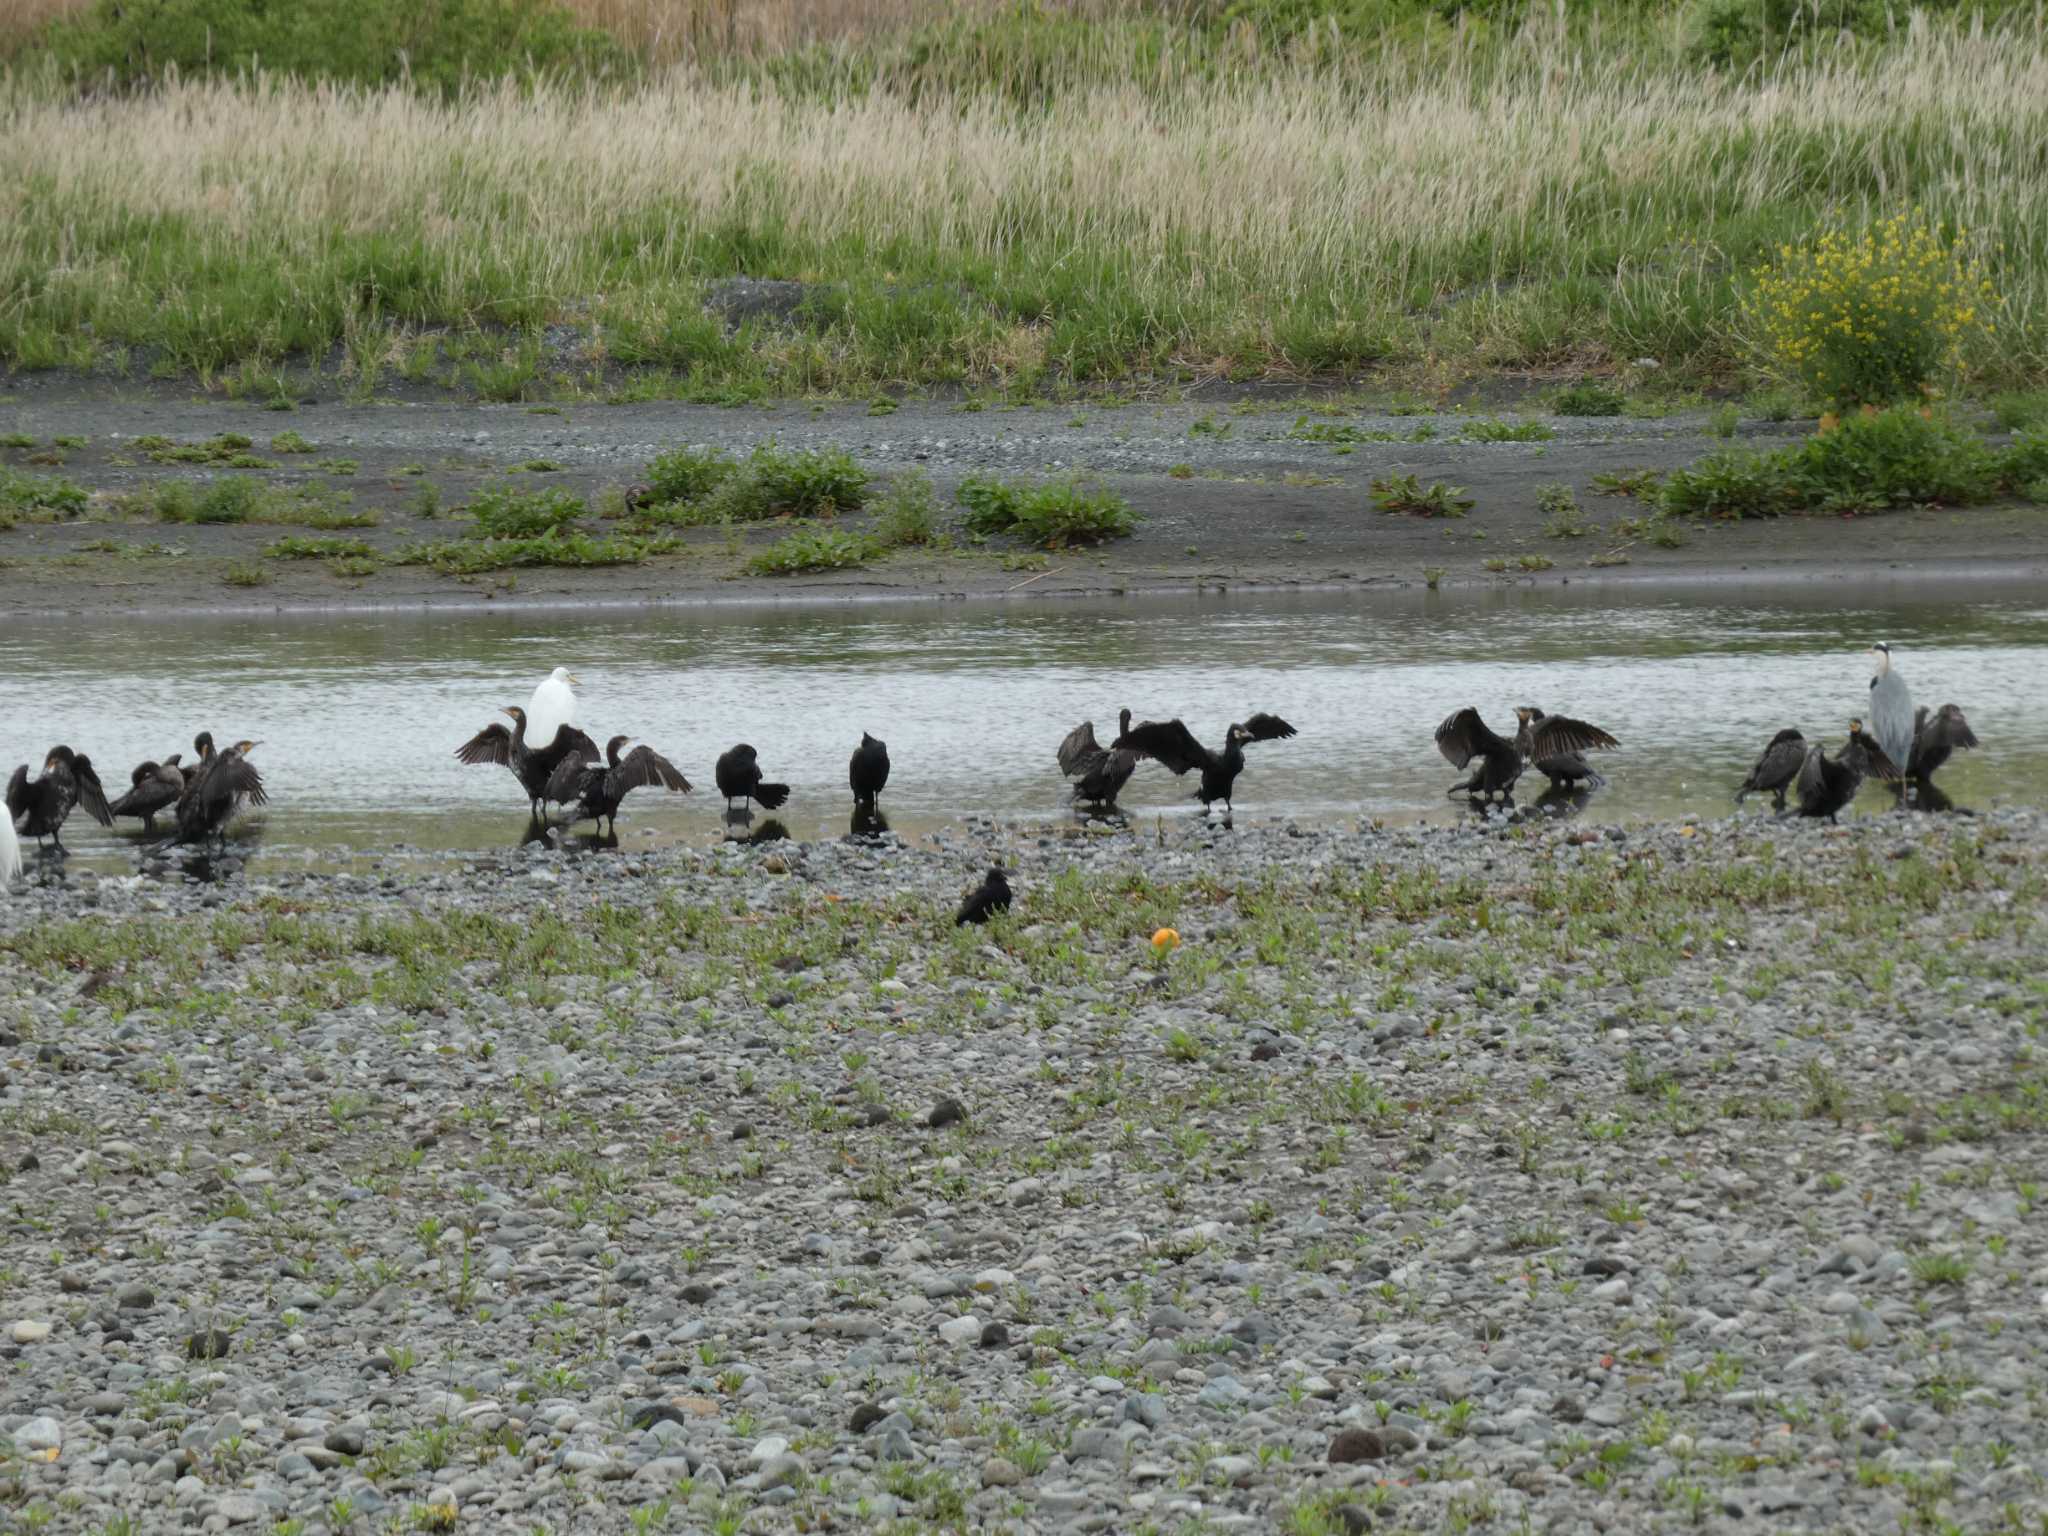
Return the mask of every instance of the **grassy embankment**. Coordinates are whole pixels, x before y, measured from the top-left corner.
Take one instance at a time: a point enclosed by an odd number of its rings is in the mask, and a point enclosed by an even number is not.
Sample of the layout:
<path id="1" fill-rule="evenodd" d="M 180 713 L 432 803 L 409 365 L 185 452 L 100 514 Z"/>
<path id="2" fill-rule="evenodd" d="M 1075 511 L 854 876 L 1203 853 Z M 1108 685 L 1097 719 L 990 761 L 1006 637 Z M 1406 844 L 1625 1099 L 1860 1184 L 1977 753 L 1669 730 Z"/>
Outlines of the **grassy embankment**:
<path id="1" fill-rule="evenodd" d="M 462 58 L 437 57 L 436 87 L 180 78 L 164 67 L 108 96 L 83 97 L 76 71 L 116 56 L 104 38 L 47 31 L 17 51 L 0 102 L 0 359 L 19 369 L 116 365 L 260 394 L 308 363 L 342 371 L 365 394 L 410 378 L 509 399 L 574 389 L 711 398 L 897 388 L 1120 389 L 1203 377 L 1329 379 L 1385 369 L 1432 381 L 1497 371 L 1604 372 L 1647 358 L 1677 387 L 1746 385 L 1738 299 L 1750 266 L 1826 217 L 1916 204 L 1983 253 L 2005 305 L 1973 364 L 1977 388 L 2029 387 L 2048 375 L 2048 165 L 2048 48 L 2038 22 L 2010 20 L 1985 36 L 1917 18 L 1906 35 L 1799 47 L 1740 69 L 1712 67 L 1712 14 L 1610 13 L 1388 18 L 1378 47 L 1327 15 L 1268 47 L 1259 28 L 1141 13 L 970 13 L 922 25 L 902 6 L 858 22 L 771 10 L 716 52 L 717 17 L 640 0 L 587 0 L 584 18 L 620 28 L 625 43 L 552 32 L 555 64 L 517 81 L 461 86 Z M 706 314 L 705 285 L 738 274 L 810 284 L 788 323 Z"/>

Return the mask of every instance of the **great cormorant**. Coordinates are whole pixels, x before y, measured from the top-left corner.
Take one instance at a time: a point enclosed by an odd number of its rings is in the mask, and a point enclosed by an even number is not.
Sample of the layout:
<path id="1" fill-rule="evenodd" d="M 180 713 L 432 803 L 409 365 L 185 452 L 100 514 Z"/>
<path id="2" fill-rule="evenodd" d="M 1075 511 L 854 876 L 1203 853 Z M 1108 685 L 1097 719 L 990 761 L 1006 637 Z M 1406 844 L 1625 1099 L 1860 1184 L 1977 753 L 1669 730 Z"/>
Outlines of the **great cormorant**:
<path id="1" fill-rule="evenodd" d="M 1505 739 L 1487 727 L 1477 709 L 1468 707 L 1443 720 L 1433 736 L 1440 752 L 1453 768 L 1463 769 L 1476 758 L 1480 766 L 1446 791 L 1449 796 L 1465 794 L 1477 800 L 1497 793 L 1508 797 L 1528 762 L 1567 758 L 1591 750 L 1608 750 L 1620 745 L 1616 739 L 1602 729 L 1568 717 L 1545 715 L 1532 721 L 1519 709 L 1517 738 Z"/>
<path id="2" fill-rule="evenodd" d="M 1583 784 L 1593 788 L 1605 787 L 1605 778 L 1589 766 L 1583 754 L 1587 746 L 1570 744 L 1583 736 L 1595 750 L 1610 750 L 1620 745 L 1611 735 L 1582 722 L 1551 716 L 1536 706 L 1519 706 L 1515 711 L 1518 720 L 1517 747 L 1524 758 L 1555 785 L 1569 786 Z M 1546 725 L 1556 720 L 1559 727 L 1546 733 Z"/>
<path id="3" fill-rule="evenodd" d="M 588 764 L 573 756 L 564 758 L 554 771 L 546 790 L 547 801 L 575 806 L 569 821 L 594 820 L 601 825 L 609 819 L 612 834 L 616 836 L 616 811 L 624 796 L 637 787 L 658 786 L 673 792 L 690 793 L 691 785 L 669 760 L 644 744 L 621 757 L 621 748 L 631 738 L 618 734 L 607 743 L 605 764 Z"/>
<path id="4" fill-rule="evenodd" d="M 879 794 L 886 785 L 890 771 L 890 759 L 884 742 L 864 732 L 860 746 L 853 753 L 849 762 L 849 784 L 858 808 L 864 806 L 870 810 L 876 809 Z"/>
<path id="5" fill-rule="evenodd" d="M 1906 777 L 1922 788 L 1928 786 L 1934 773 L 1947 762 L 1954 751 L 1974 749 L 1979 743 L 1958 705 L 1946 703 L 1931 713 L 1924 705 L 1916 711 L 1912 750 L 1909 756 Z"/>
<path id="6" fill-rule="evenodd" d="M 111 803 L 109 810 L 114 817 L 136 817 L 142 820 L 144 834 L 155 834 L 155 814 L 176 804 L 183 794 L 186 780 L 180 765 L 182 754 L 173 753 L 161 762 L 146 761 L 132 770 L 130 790 Z"/>
<path id="7" fill-rule="evenodd" d="M 1782 811 L 1786 806 L 1786 789 L 1793 784 L 1806 760 L 1808 748 L 1802 733 L 1795 728 L 1779 730 L 1766 747 L 1737 792 L 1736 803 L 1741 803 L 1749 793 L 1768 792 L 1772 794 L 1775 808 Z"/>
<path id="8" fill-rule="evenodd" d="M 1073 781 L 1072 798 L 1077 801 L 1112 806 L 1140 760 L 1140 754 L 1128 749 L 1104 748 L 1096 741 L 1091 720 L 1072 730 L 1057 749 L 1057 760 L 1063 776 Z M 1126 707 L 1119 712 L 1119 739 L 1130 732 L 1132 712 Z"/>
<path id="9" fill-rule="evenodd" d="M 1111 752 L 1126 751 L 1156 760 L 1177 776 L 1198 768 L 1202 775 L 1197 795 L 1206 810 L 1219 799 L 1231 813 L 1233 784 L 1245 765 L 1243 746 L 1249 742 L 1292 738 L 1297 730 L 1275 714 L 1257 713 L 1244 722 L 1230 725 L 1220 752 L 1203 747 L 1179 718 L 1166 722 L 1145 722 L 1122 732 L 1111 746 Z"/>
<path id="10" fill-rule="evenodd" d="M 509 767 L 526 792 L 532 817 L 540 819 L 551 778 L 563 762 L 572 759 L 594 764 L 601 759 L 595 744 L 584 732 L 568 724 L 561 725 L 545 747 L 531 748 L 526 739 L 527 716 L 517 705 L 501 710 L 515 722 L 510 732 L 501 724 L 489 725 L 455 751 L 459 761 L 469 765 L 493 763 Z"/>
<path id="11" fill-rule="evenodd" d="M 26 763 L 16 767 L 6 790 L 6 805 L 9 816 L 19 822 L 19 832 L 39 840 L 47 837 L 61 850 L 61 827 L 75 806 L 83 805 L 92 818 L 104 826 L 111 825 L 111 812 L 90 759 L 60 744 L 48 751 L 41 774 L 31 781 Z"/>
<path id="12" fill-rule="evenodd" d="M 208 736 L 202 762 L 187 776 L 185 789 L 176 806 L 177 842 L 199 842 L 216 835 L 224 840 L 227 825 L 244 804 L 267 804 L 267 793 L 257 769 L 246 758 L 258 742 L 244 740 L 223 751 L 214 751 Z"/>
<path id="13" fill-rule="evenodd" d="M 757 803 L 765 810 L 773 811 L 782 807 L 788 799 L 790 787 L 787 783 L 764 782 L 758 763 L 756 749 L 748 743 L 739 743 L 721 755 L 714 765 L 714 781 L 729 809 L 734 798 Z"/>
<path id="14" fill-rule="evenodd" d="M 1877 741 L 1863 731 L 1861 719 L 1851 719 L 1848 738 L 1839 754 L 1831 760 L 1820 743 L 1810 744 L 1796 780 L 1797 815 L 1808 818 L 1825 818 L 1834 823 L 1839 812 L 1852 802 L 1866 776 L 1891 781 L 1899 779 L 1899 773 Z"/>

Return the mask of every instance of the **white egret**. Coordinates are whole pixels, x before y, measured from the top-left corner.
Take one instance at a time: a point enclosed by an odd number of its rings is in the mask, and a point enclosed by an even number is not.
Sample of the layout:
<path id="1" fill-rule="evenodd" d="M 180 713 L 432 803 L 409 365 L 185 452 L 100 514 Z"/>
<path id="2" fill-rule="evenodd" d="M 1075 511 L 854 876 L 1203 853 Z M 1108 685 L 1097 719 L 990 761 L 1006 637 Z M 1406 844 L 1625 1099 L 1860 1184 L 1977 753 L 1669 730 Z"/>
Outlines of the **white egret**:
<path id="1" fill-rule="evenodd" d="M 0 808 L 0 891 L 4 889 L 20 871 L 22 866 L 19 841 L 13 823 L 13 816 L 11 811 Z"/>
<path id="2" fill-rule="evenodd" d="M 534 690 L 526 710 L 526 741 L 537 748 L 553 742 L 557 731 L 562 725 L 574 725 L 577 700 L 572 687 L 580 681 L 564 667 L 557 667 Z"/>
<path id="3" fill-rule="evenodd" d="M 1910 692 L 1903 678 L 1893 667 L 1890 646 L 1878 641 L 1869 650 L 1874 659 L 1874 673 L 1870 686 L 1869 731 L 1891 764 L 1902 768 L 1910 761 L 1915 733 L 1915 714 Z"/>

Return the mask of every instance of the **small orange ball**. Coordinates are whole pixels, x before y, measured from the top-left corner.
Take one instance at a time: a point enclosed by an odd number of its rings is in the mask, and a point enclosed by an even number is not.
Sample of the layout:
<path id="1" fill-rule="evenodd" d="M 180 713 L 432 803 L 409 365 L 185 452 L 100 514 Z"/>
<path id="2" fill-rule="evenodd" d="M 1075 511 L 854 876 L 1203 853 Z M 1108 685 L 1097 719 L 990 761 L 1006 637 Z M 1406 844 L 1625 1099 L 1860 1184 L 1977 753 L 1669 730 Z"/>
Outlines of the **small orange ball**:
<path id="1" fill-rule="evenodd" d="M 1170 927 L 1162 927 L 1153 934 L 1151 942 L 1155 951 L 1163 953 L 1180 945 L 1181 938 L 1177 930 Z"/>

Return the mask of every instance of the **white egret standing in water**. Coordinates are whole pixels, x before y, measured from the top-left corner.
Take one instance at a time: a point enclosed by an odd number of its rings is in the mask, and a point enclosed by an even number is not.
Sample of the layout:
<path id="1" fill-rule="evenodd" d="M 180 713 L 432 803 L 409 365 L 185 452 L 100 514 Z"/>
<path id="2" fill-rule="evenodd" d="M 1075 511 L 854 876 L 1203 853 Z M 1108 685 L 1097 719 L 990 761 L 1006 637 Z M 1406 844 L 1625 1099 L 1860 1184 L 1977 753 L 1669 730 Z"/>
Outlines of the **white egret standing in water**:
<path id="1" fill-rule="evenodd" d="M 565 667 L 557 667 L 535 688 L 526 710 L 526 741 L 537 749 L 552 743 L 561 725 L 573 725 L 577 702 L 573 687 L 579 681 Z"/>
<path id="2" fill-rule="evenodd" d="M 4 890 L 7 885 L 21 870 L 21 858 L 19 841 L 14 827 L 12 812 L 0 805 L 0 890 Z"/>

